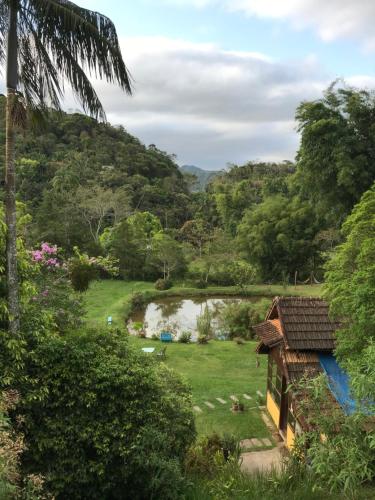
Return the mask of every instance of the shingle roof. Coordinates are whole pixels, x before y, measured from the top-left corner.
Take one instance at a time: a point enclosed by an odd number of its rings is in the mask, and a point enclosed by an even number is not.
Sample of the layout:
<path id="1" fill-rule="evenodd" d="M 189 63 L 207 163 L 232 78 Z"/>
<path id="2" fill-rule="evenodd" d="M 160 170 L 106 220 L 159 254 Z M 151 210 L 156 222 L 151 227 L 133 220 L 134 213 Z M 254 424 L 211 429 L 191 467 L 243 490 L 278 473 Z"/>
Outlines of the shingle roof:
<path id="1" fill-rule="evenodd" d="M 302 375 L 315 376 L 322 371 L 318 356 L 315 352 L 301 352 L 284 350 L 284 359 L 286 364 L 287 370 L 289 376 L 290 382 L 295 382 L 302 378 Z"/>
<path id="2" fill-rule="evenodd" d="M 272 306 L 267 316 L 267 320 L 273 320 L 277 318 L 280 320 L 281 326 L 286 348 L 293 350 L 315 350 L 319 351 L 326 350 L 330 351 L 334 349 L 335 345 L 334 333 L 340 325 L 329 318 L 328 304 L 324 300 L 317 298 L 289 297 L 277 297 L 274 301 Z"/>
<path id="3" fill-rule="evenodd" d="M 277 320 L 272 320 L 266 321 L 258 325 L 254 326 L 254 330 L 261 340 L 264 345 L 270 348 L 276 345 L 281 342 L 282 342 L 283 338 L 281 331 L 280 321 L 276 319 Z"/>

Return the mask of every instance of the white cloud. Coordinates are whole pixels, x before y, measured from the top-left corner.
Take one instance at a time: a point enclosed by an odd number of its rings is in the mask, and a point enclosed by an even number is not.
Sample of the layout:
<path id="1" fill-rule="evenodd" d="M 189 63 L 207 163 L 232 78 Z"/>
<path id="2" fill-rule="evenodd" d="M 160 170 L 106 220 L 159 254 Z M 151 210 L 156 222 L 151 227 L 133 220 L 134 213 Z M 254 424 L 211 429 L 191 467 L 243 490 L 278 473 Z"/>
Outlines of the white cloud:
<path id="1" fill-rule="evenodd" d="M 241 11 L 250 16 L 287 20 L 291 22 L 295 28 L 300 29 L 311 27 L 317 32 L 321 39 L 327 42 L 341 38 L 351 38 L 359 40 L 367 50 L 375 50 L 375 35 L 373 26 L 375 17 L 375 0 L 369 0 L 200 0 L 163 0 L 174 5 L 189 5 L 195 7 L 203 7 L 209 4 L 218 7 L 223 7 L 232 11 Z"/>
<path id="2" fill-rule="evenodd" d="M 293 120 L 296 106 L 304 99 L 311 99 L 319 96 L 330 80 L 322 71 L 314 57 L 299 61 L 280 63 L 258 53 L 225 51 L 212 44 L 200 44 L 160 37 L 145 38 L 130 38 L 121 40 L 124 57 L 134 77 L 135 83 L 134 96 L 130 98 L 114 87 L 101 82 L 95 83 L 109 118 L 113 123 L 122 124 L 132 133 L 140 137 L 144 142 L 157 144 L 160 148 L 177 154 L 180 163 L 193 163 L 210 168 L 223 168 L 228 161 L 242 162 L 252 159 L 282 159 L 294 157 L 298 139 L 294 130 Z"/>
<path id="3" fill-rule="evenodd" d="M 125 60 L 133 75 L 135 82 L 133 97 L 129 97 L 115 86 L 99 81 L 94 82 L 111 123 L 123 125 L 130 132 L 147 144 L 154 143 L 161 149 L 177 154 L 180 163 L 188 163 L 212 169 L 223 168 L 229 162 L 241 163 L 250 160 L 274 160 L 293 159 L 299 143 L 294 122 L 295 109 L 301 101 L 318 98 L 334 77 L 324 72 L 313 55 L 299 61 L 279 62 L 258 53 L 223 50 L 213 44 L 200 44 L 160 37 L 122 38 L 121 43 Z M 349 84 L 370 87 L 375 85 L 375 79 L 364 75 L 348 77 Z M 78 107 L 70 95 L 65 102 L 66 109 Z"/>

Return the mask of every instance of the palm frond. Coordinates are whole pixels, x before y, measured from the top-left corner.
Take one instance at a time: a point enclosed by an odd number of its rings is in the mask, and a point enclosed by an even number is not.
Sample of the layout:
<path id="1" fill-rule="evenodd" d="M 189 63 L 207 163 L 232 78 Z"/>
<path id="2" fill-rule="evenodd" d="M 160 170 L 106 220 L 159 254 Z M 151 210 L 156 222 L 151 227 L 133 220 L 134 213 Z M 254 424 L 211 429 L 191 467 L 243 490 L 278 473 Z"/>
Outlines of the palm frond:
<path id="1" fill-rule="evenodd" d="M 5 62 L 6 50 L 6 39 L 8 28 L 8 8 L 6 2 L 0 2 L 0 66 L 3 67 Z"/>
<path id="2" fill-rule="evenodd" d="M 85 110 L 95 116 L 104 117 L 104 111 L 97 95 L 85 73 L 86 68 L 89 73 L 107 81 L 119 84 L 122 89 L 129 93 L 132 91 L 131 78 L 123 60 L 116 31 L 114 25 L 107 17 L 95 12 L 84 9 L 67 0 L 25 0 L 21 2 L 20 19 L 20 24 L 33 40 L 33 44 L 24 41 L 23 51 L 34 61 L 40 61 L 37 65 L 37 71 L 41 79 L 39 83 L 46 95 L 51 92 L 50 100 L 56 105 L 56 98 L 62 95 L 63 87 L 57 76 L 61 76 L 67 79 Z M 25 73 L 31 69 L 27 67 L 20 77 L 24 87 L 30 83 L 31 89 L 30 95 L 36 96 L 36 81 L 32 79 L 30 73 Z M 49 73 L 49 77 L 41 75 L 41 71 Z"/>

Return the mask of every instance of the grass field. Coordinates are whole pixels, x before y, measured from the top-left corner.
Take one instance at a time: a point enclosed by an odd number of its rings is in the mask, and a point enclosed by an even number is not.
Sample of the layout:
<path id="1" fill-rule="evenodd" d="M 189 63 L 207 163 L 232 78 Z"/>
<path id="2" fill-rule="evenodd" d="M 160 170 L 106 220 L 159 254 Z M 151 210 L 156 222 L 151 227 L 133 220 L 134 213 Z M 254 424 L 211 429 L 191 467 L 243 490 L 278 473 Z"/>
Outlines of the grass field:
<path id="1" fill-rule="evenodd" d="M 191 388 L 194 406 L 198 406 L 203 411 L 196 414 L 196 423 L 199 434 L 206 435 L 214 432 L 235 434 L 239 439 L 256 437 L 260 438 L 269 437 L 269 432 L 263 422 L 258 408 L 252 409 L 259 404 L 257 390 L 265 395 L 266 377 L 266 357 L 260 356 L 260 367 L 256 367 L 255 342 L 248 342 L 244 345 L 238 345 L 234 342 L 212 341 L 207 345 L 168 343 L 166 363 L 184 377 Z M 89 325 L 106 325 L 106 317 L 112 316 L 114 325 L 123 327 L 127 301 L 134 292 L 151 292 L 160 296 L 225 295 L 238 294 L 237 287 L 212 287 L 202 290 L 184 287 L 182 283 L 165 292 L 156 292 L 152 283 L 133 281 L 108 281 L 93 282 L 85 296 L 86 318 Z M 269 296 L 286 295 L 318 296 L 321 292 L 321 286 L 306 286 L 288 287 L 264 285 L 255 285 L 246 288 L 247 294 Z M 231 413 L 231 395 L 242 397 L 246 407 L 245 413 Z M 153 345 L 158 350 L 161 346 L 159 341 L 130 337 L 130 342 L 140 348 Z M 252 400 L 244 400 L 243 394 L 251 395 Z M 225 404 L 220 403 L 216 398 L 224 399 Z M 205 402 L 211 403 L 215 408 L 208 407 Z"/>
<path id="2" fill-rule="evenodd" d="M 239 293 L 238 287 L 209 287 L 206 289 L 196 289 L 182 286 L 184 284 L 179 284 L 164 292 L 156 292 L 153 283 L 136 281 L 130 281 L 105 280 L 93 282 L 85 296 L 86 319 L 89 325 L 105 325 L 107 316 L 112 316 L 114 323 L 123 326 L 126 304 L 132 293 L 149 291 L 158 296 L 184 296 L 201 295 L 205 296 L 214 295 L 234 295 Z M 251 285 L 246 288 L 246 293 L 250 295 L 259 295 L 269 296 L 284 295 L 317 296 L 321 295 L 322 287 L 319 285 L 300 285 L 296 287 L 292 286 L 284 287 L 280 285 Z"/>
<path id="3" fill-rule="evenodd" d="M 259 404 L 259 397 L 256 392 L 258 390 L 265 394 L 266 380 L 266 356 L 259 356 L 260 366 L 256 367 L 255 342 L 247 342 L 242 346 L 230 341 L 212 341 L 206 345 L 173 343 L 171 344 L 162 344 L 158 341 L 130 337 L 130 341 L 140 349 L 147 346 L 154 346 L 158 351 L 162 346 L 167 345 L 167 353 L 166 364 L 177 371 L 186 381 L 191 388 L 193 396 L 193 404 L 200 407 L 203 413 L 196 413 L 196 422 L 198 433 L 204 435 L 214 432 L 235 434 L 239 439 L 258 437 L 262 438 L 269 437 L 269 432 L 262 420 L 258 408 L 250 410 Z M 231 395 L 241 397 L 245 403 L 246 409 L 244 413 L 231 413 Z M 244 393 L 252 397 L 251 401 L 243 398 Z M 205 403 L 207 401 L 215 406 L 210 409 Z M 216 398 L 222 398 L 226 403 L 222 404 Z"/>

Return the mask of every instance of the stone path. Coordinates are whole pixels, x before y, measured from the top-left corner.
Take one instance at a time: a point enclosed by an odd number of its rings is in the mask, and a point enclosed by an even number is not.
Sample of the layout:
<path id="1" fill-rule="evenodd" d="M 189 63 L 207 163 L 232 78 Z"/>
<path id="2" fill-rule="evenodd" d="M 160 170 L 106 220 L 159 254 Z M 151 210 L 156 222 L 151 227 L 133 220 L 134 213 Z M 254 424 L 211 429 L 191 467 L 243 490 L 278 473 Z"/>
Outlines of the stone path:
<path id="1" fill-rule="evenodd" d="M 216 406 L 211 403 L 207 401 L 205 401 L 204 404 L 211 409 L 214 409 L 215 407 Z"/>
<path id="2" fill-rule="evenodd" d="M 282 456 L 280 452 L 280 447 L 276 447 L 269 450 L 255 451 L 250 452 L 242 453 L 241 458 L 241 470 L 246 473 L 252 474 L 261 471 L 269 471 L 273 469 L 279 470 L 281 468 L 282 460 Z"/>
<path id="3" fill-rule="evenodd" d="M 216 398 L 216 400 L 220 402 L 222 404 L 226 404 L 226 401 L 224 399 L 220 398 Z"/>
<path id="4" fill-rule="evenodd" d="M 272 441 L 268 438 L 252 438 L 250 439 L 245 439 L 241 441 L 240 442 L 240 446 L 244 451 L 248 451 L 252 449 L 253 448 L 260 448 L 267 447 L 269 448 L 273 446 Z"/>
<path id="5" fill-rule="evenodd" d="M 215 403 L 218 402 L 222 405 L 226 405 L 229 398 L 230 402 L 239 402 L 239 397 L 233 394 L 225 399 L 218 397 L 215 398 Z M 259 409 L 261 410 L 265 408 L 264 406 L 260 406 L 256 401 L 253 403 L 257 406 L 249 407 L 245 408 L 249 410 Z M 209 401 L 205 401 L 202 403 L 211 410 L 215 408 L 215 404 Z M 246 393 L 242 394 L 242 396 L 245 400 L 250 401 L 254 400 L 252 396 Z M 203 410 L 198 406 L 194 406 L 193 409 L 198 413 L 202 413 Z M 256 394 L 261 397 L 264 397 L 263 393 L 257 389 Z"/>

